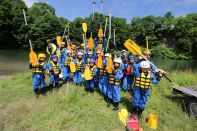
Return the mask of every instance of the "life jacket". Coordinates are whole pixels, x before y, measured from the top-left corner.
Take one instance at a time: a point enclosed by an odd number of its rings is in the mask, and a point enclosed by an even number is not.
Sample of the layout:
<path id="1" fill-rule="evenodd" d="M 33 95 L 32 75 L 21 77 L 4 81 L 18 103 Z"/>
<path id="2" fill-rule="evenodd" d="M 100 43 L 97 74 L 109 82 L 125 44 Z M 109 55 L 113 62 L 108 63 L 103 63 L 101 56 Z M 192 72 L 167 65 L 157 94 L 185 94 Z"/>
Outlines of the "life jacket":
<path id="1" fill-rule="evenodd" d="M 79 71 L 83 71 L 83 69 L 82 60 L 77 59 L 76 67 L 77 69 L 75 70 Z"/>
<path id="2" fill-rule="evenodd" d="M 90 67 L 91 75 L 91 77 L 94 77 L 95 76 L 94 71 L 95 67 L 96 68 L 95 64 L 93 67 Z"/>
<path id="3" fill-rule="evenodd" d="M 115 85 L 120 85 L 121 81 L 121 79 L 117 80 L 114 79 L 114 75 L 112 74 L 110 74 L 109 79 L 109 83 Z M 114 70 L 118 72 L 119 70 L 120 72 L 120 68 Z"/>
<path id="4" fill-rule="evenodd" d="M 100 75 L 106 75 L 107 72 L 105 68 L 104 67 L 99 69 L 101 70 L 99 71 Z"/>
<path id="5" fill-rule="evenodd" d="M 43 66 L 44 66 L 44 62 L 43 62 L 38 66 L 34 66 L 32 72 L 35 73 L 44 73 Z"/>
<path id="6" fill-rule="evenodd" d="M 145 75 L 143 72 L 141 73 L 139 78 L 138 76 L 135 81 L 135 85 L 136 87 L 145 88 L 149 88 L 151 84 L 151 71 L 148 71 L 148 75 L 146 77 Z"/>
<path id="7" fill-rule="evenodd" d="M 53 72 L 55 73 L 59 73 L 59 70 L 58 61 L 56 65 L 53 61 L 49 62 L 51 63 Z"/>
<path id="8" fill-rule="evenodd" d="M 64 66 L 66 66 L 70 67 L 71 57 L 67 57 L 67 58 L 64 62 Z"/>

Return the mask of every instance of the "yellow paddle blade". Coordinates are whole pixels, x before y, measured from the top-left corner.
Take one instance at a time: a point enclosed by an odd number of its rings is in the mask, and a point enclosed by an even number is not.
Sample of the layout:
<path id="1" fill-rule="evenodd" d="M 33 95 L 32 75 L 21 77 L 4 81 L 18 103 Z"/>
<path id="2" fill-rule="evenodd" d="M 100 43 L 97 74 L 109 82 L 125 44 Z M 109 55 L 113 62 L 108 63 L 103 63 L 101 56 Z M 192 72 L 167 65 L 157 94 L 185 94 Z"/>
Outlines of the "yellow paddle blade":
<path id="1" fill-rule="evenodd" d="M 108 58 L 107 63 L 107 71 L 110 75 L 112 72 L 112 70 L 113 62 L 111 58 L 112 57 Z"/>
<path id="2" fill-rule="evenodd" d="M 34 65 L 38 63 L 38 59 L 36 54 L 31 47 L 30 51 L 31 50 L 29 54 L 29 59 L 31 64 L 32 62 L 32 65 Z"/>
<path id="3" fill-rule="evenodd" d="M 88 40 L 88 45 L 89 49 L 93 49 L 94 45 L 94 41 L 92 37 L 92 34 L 91 36 Z"/>
<path id="4" fill-rule="evenodd" d="M 97 67 L 101 69 L 103 66 L 102 57 L 101 54 L 98 58 L 97 65 Z"/>
<path id="5" fill-rule="evenodd" d="M 70 70 L 72 73 L 76 72 L 76 67 L 74 62 L 72 60 L 70 63 Z"/>
<path id="6" fill-rule="evenodd" d="M 132 52 L 133 55 L 141 55 L 139 56 L 143 55 L 141 53 L 141 49 L 135 42 L 130 39 L 128 39 L 124 44 L 124 45 L 128 50 Z"/>
<path id="7" fill-rule="evenodd" d="M 59 58 L 61 54 L 60 49 L 60 47 L 57 51 L 57 55 Z"/>
<path id="8" fill-rule="evenodd" d="M 98 32 L 98 36 L 99 38 L 103 38 L 103 30 L 101 25 L 100 28 Z"/>
<path id="9" fill-rule="evenodd" d="M 84 22 L 83 21 L 82 26 L 83 32 L 86 33 L 87 31 L 87 24 Z"/>
<path id="10" fill-rule="evenodd" d="M 128 111 L 125 109 L 121 109 L 120 113 L 119 111 L 118 114 L 119 118 L 122 123 L 126 126 L 127 124 L 126 123 L 128 119 Z"/>
<path id="11" fill-rule="evenodd" d="M 84 71 L 84 76 L 85 80 L 91 80 L 92 79 L 91 74 L 90 67 L 89 69 L 88 65 Z"/>
<path id="12" fill-rule="evenodd" d="M 62 40 L 61 36 L 57 36 L 56 39 L 56 41 L 59 47 L 60 46 L 62 42 L 61 38 Z"/>

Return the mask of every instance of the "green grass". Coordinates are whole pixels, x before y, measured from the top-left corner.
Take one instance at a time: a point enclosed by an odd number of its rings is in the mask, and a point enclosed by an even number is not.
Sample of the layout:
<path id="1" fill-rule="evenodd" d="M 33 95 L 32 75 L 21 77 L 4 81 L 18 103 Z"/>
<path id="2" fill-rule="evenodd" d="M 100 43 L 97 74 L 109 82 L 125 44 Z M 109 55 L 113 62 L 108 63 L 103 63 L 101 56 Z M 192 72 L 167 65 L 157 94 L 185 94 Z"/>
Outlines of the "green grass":
<path id="1" fill-rule="evenodd" d="M 30 130 L 53 131 L 57 130 L 80 131 L 110 131 L 114 130 L 117 131 L 122 130 L 126 130 L 119 120 L 117 113 L 106 107 L 106 104 L 101 96 L 96 92 L 94 96 L 84 92 L 84 87 L 78 87 L 70 83 L 66 86 L 68 87 L 63 86 L 58 93 L 54 92 L 46 97 L 40 97 L 40 99 L 35 99 L 35 96 L 32 90 L 32 79 L 30 73 L 24 73 L 15 75 L 9 79 L 4 81 L 0 81 L 0 131 L 23 130 Z M 158 115 L 158 130 L 165 131 L 183 131 L 187 130 L 190 131 L 197 130 L 197 121 L 187 116 L 187 114 L 181 109 L 182 102 L 173 98 L 171 93 L 172 89 L 170 84 L 164 79 L 162 79 L 159 85 L 152 87 L 151 96 L 149 100 L 147 108 L 143 114 L 141 125 L 145 131 L 153 130 L 146 125 L 145 120 L 149 113 L 154 113 Z M 192 86 L 197 86 L 197 74 L 193 74 L 189 72 L 174 72 L 169 76 L 180 85 L 187 86 L 194 85 Z M 122 108 L 130 108 L 130 94 L 122 92 L 122 102 L 120 106 Z"/>

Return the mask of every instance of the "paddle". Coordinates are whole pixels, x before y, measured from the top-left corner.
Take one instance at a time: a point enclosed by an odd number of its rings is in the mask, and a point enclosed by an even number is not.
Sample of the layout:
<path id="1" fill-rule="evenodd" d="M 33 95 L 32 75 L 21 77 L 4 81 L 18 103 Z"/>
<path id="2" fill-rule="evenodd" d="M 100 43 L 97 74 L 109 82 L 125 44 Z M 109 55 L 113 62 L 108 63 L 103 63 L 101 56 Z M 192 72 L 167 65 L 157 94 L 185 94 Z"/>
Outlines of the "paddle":
<path id="1" fill-rule="evenodd" d="M 87 33 L 87 25 L 84 21 L 82 24 L 82 29 L 84 33 L 84 38 L 85 44 L 84 42 L 85 46 L 85 50 L 87 46 L 86 31 Z"/>
<path id="2" fill-rule="evenodd" d="M 141 49 L 140 46 L 138 46 L 135 42 L 130 39 L 128 39 L 124 44 L 125 47 L 135 55 L 137 55 L 141 56 L 153 66 L 157 69 L 155 70 L 160 70 L 151 62 L 141 53 Z M 164 76 L 165 78 L 175 86 L 177 85 L 165 75 Z"/>
<path id="3" fill-rule="evenodd" d="M 29 60 L 32 65 L 36 65 L 38 63 L 38 59 L 36 54 L 33 50 L 32 43 L 28 32 L 29 42 L 30 48 L 29 59 Z M 23 8 L 23 12 L 25 24 L 26 28 L 27 26 L 27 22 L 25 10 Z"/>
<path id="4" fill-rule="evenodd" d="M 89 49 L 93 49 L 94 45 L 94 41 L 92 36 L 92 32 L 91 31 L 91 35 L 89 39 L 88 40 L 88 45 Z"/>
<path id="5" fill-rule="evenodd" d="M 107 52 L 109 44 L 109 42 L 111 38 L 111 19 L 112 11 L 107 12 L 109 13 L 109 36 L 107 41 L 106 52 Z"/>

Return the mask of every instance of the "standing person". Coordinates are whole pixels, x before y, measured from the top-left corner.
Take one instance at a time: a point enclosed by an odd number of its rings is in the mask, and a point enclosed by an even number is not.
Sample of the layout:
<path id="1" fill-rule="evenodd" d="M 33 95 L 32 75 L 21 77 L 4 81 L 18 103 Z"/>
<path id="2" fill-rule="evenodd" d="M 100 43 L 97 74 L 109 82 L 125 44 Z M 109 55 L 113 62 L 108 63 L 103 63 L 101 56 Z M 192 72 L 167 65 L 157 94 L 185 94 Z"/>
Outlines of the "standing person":
<path id="1" fill-rule="evenodd" d="M 114 61 L 114 66 L 112 68 L 113 70 L 111 75 L 110 73 L 109 80 L 109 85 L 111 90 L 112 91 L 107 93 L 111 93 L 109 95 L 110 100 L 111 98 L 110 102 L 114 102 L 113 103 L 109 103 L 108 106 L 111 104 L 113 104 L 114 107 L 113 110 L 118 110 L 119 108 L 119 103 L 121 99 L 120 88 L 121 80 L 123 76 L 123 74 L 121 68 L 120 68 L 122 61 L 120 58 L 115 58 Z"/>
<path id="2" fill-rule="evenodd" d="M 126 65 L 122 65 L 125 67 L 123 67 L 124 71 L 123 69 L 123 76 L 124 74 L 123 79 L 123 89 L 126 91 L 130 91 L 134 80 L 134 69 L 133 71 L 134 56 L 133 55 L 129 55 L 128 58 L 128 63 Z"/>
<path id="3" fill-rule="evenodd" d="M 94 89 L 96 84 L 95 77 L 98 72 L 98 70 L 95 64 L 95 60 L 94 59 L 90 59 L 89 63 L 89 67 L 91 72 L 91 80 L 86 80 L 85 82 L 86 86 L 85 89 L 86 91 L 90 91 L 92 94 L 94 91 Z"/>
<path id="4" fill-rule="evenodd" d="M 109 56 L 109 53 L 106 53 L 104 58 L 102 60 L 103 66 L 99 71 L 99 88 L 101 93 L 106 97 L 107 93 L 106 95 L 107 91 L 107 82 L 108 84 L 107 77 L 107 69 L 106 71 L 107 64 L 107 60 Z"/>
<path id="5" fill-rule="evenodd" d="M 63 69 L 62 67 L 63 79 L 63 84 L 66 84 L 68 81 L 70 77 L 70 63 L 72 59 L 71 55 L 71 51 L 69 50 L 67 50 L 67 56 L 64 62 Z"/>
<path id="6" fill-rule="evenodd" d="M 76 68 L 76 72 L 74 73 L 73 80 L 76 85 L 80 85 L 81 87 L 82 83 L 82 79 L 83 81 L 82 76 L 85 66 L 85 63 L 83 57 L 83 53 L 82 52 L 78 52 L 77 55 L 77 59 L 75 61 Z"/>
<path id="7" fill-rule="evenodd" d="M 50 93 L 52 93 L 53 88 L 54 84 L 57 92 L 59 89 L 59 74 L 61 73 L 60 68 L 60 66 L 58 62 L 58 57 L 55 55 L 53 55 L 49 64 L 48 65 L 50 80 L 49 85 L 50 89 Z"/>
<path id="8" fill-rule="evenodd" d="M 32 65 L 32 63 L 30 63 L 30 69 L 32 69 L 33 75 L 33 89 L 36 95 L 36 98 L 39 98 L 39 93 L 41 92 L 42 95 L 46 96 L 45 85 L 46 87 L 45 80 L 44 72 L 47 68 L 47 65 L 45 64 L 46 56 L 45 54 L 41 53 L 39 54 L 38 55 L 38 63 L 36 65 Z"/>
<path id="9" fill-rule="evenodd" d="M 150 95 L 150 89 L 151 83 L 156 84 L 158 84 L 160 77 L 155 77 L 153 73 L 151 71 L 150 63 L 146 61 L 141 61 L 140 64 L 140 68 L 137 67 L 139 66 L 134 66 L 134 71 L 136 79 L 135 78 L 134 89 L 134 93 L 132 103 L 132 108 L 131 115 L 137 115 L 140 120 L 142 113 L 144 110 L 146 106 L 148 99 Z"/>
<path id="10" fill-rule="evenodd" d="M 64 61 L 65 61 L 67 55 L 66 52 L 65 42 L 62 42 L 60 46 L 60 56 L 58 60 L 58 63 L 62 65 L 64 65 Z"/>
<path id="11" fill-rule="evenodd" d="M 91 58 L 92 60 L 93 56 L 93 51 L 88 51 L 86 55 L 85 56 L 85 61 L 87 66 L 89 66 L 89 62 Z"/>

